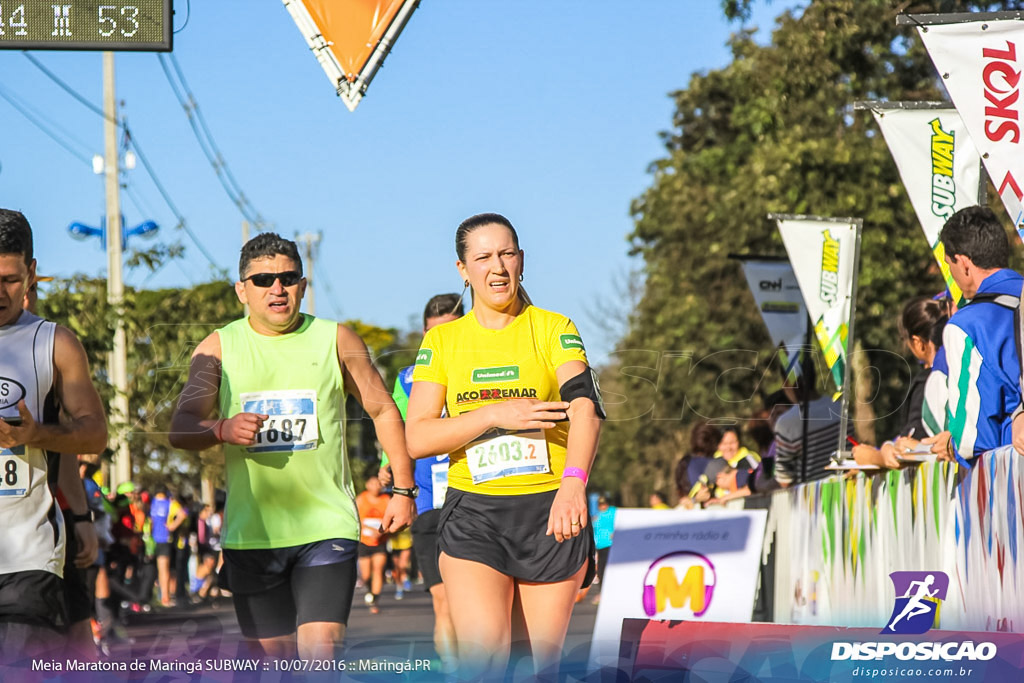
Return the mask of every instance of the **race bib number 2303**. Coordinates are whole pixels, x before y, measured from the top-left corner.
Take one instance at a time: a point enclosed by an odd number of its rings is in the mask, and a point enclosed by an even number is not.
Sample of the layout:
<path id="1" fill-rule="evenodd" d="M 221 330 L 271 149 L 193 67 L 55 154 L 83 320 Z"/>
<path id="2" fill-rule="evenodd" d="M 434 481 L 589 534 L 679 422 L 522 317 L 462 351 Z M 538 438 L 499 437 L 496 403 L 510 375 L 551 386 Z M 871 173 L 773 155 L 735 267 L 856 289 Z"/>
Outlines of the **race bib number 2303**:
<path id="1" fill-rule="evenodd" d="M 317 416 L 317 398 L 315 390 L 285 390 L 279 391 L 248 392 L 240 395 L 241 411 L 269 415 L 257 437 L 255 444 L 246 448 L 248 453 L 274 453 L 316 449 L 319 438 Z"/>
<path id="2" fill-rule="evenodd" d="M 477 484 L 502 477 L 526 474 L 550 472 L 550 468 L 546 441 L 543 430 L 534 430 L 508 433 L 483 438 L 470 444 L 466 450 L 467 463 L 471 472 L 473 483 Z"/>

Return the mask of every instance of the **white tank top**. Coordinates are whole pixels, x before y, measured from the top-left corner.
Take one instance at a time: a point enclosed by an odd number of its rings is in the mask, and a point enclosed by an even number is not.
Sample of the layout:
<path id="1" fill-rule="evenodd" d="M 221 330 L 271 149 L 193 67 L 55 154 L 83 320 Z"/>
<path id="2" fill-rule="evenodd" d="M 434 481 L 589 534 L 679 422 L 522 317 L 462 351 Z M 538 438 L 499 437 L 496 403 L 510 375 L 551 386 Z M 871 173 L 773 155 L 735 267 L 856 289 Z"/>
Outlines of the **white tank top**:
<path id="1" fill-rule="evenodd" d="M 46 453 L 40 449 L 21 446 L 13 449 L 0 448 L 0 568 L 0 574 L 42 569 L 62 577 L 65 551 L 65 534 L 62 515 L 48 485 Z M 0 417 L 9 418 L 18 417 L 17 402 L 23 398 L 35 421 L 44 422 L 44 401 L 53 388 L 54 372 L 53 358 L 55 325 L 25 311 L 14 324 L 0 328 Z"/>

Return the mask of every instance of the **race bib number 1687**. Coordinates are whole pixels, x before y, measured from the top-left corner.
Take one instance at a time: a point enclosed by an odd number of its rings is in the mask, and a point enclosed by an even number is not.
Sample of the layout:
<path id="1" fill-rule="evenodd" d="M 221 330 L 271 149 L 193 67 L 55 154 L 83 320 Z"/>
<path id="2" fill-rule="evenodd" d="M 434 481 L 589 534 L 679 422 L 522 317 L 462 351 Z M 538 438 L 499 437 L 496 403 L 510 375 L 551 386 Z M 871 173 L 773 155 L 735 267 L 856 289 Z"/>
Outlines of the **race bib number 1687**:
<path id="1" fill-rule="evenodd" d="M 288 452 L 313 449 L 317 447 L 318 440 L 317 403 L 316 390 L 285 390 L 281 391 L 247 392 L 240 395 L 242 412 L 265 414 L 269 416 L 256 438 L 255 444 L 246 448 L 248 453 L 265 453 Z"/>

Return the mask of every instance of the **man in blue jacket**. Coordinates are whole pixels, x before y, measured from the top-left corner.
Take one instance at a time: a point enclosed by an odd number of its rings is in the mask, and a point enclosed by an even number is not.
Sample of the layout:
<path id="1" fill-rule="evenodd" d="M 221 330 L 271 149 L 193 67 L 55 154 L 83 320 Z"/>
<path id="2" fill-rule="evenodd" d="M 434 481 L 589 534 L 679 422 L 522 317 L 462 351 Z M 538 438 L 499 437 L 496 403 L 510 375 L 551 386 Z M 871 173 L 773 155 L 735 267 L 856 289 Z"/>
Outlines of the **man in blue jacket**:
<path id="1" fill-rule="evenodd" d="M 1009 268 L 1009 244 L 1005 230 L 991 209 L 974 205 L 956 212 L 943 227 L 940 238 L 951 273 L 969 303 L 952 316 L 942 333 L 948 369 L 948 430 L 927 440 L 944 459 L 957 459 L 968 466 L 980 454 L 1011 443 L 1014 412 L 1021 403 L 1021 364 L 1015 336 L 1016 319 L 1024 277 Z"/>

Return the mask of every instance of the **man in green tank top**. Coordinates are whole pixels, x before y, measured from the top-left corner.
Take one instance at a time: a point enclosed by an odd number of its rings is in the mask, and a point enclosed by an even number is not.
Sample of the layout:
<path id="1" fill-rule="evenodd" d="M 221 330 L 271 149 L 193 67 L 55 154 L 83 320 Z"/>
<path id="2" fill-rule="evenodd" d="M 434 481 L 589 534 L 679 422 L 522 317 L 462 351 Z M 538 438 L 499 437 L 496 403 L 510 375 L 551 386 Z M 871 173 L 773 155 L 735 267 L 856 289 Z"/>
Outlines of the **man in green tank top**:
<path id="1" fill-rule="evenodd" d="M 397 488 L 382 522 L 382 532 L 393 533 L 410 524 L 415 515 L 413 469 L 405 447 L 402 418 L 359 336 L 344 326 L 299 312 L 306 284 L 296 243 L 272 233 L 261 233 L 242 248 L 236 294 L 250 309 L 249 317 L 224 326 L 202 341 L 192 356 L 189 375 L 172 422 L 170 442 L 176 448 L 200 451 L 223 443 L 228 477 L 223 542 L 227 588 L 233 592 L 236 612 L 244 637 L 257 641 L 268 656 L 313 659 L 335 658 L 343 638 L 355 586 L 359 523 L 351 472 L 345 448 L 345 394 L 353 395 L 373 419 L 378 438 L 390 456 Z"/>

